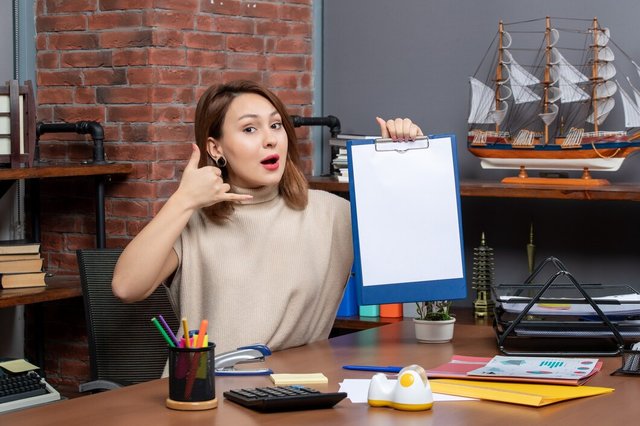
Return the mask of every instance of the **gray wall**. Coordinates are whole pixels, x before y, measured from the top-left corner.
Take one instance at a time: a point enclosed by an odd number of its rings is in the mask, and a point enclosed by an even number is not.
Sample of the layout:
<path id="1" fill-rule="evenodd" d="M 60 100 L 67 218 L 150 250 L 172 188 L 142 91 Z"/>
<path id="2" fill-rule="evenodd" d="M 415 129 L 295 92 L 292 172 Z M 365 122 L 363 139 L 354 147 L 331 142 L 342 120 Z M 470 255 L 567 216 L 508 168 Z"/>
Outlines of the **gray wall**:
<path id="1" fill-rule="evenodd" d="M 390 117 L 407 116 L 418 122 L 429 133 L 456 133 L 461 179 L 498 181 L 505 176 L 515 175 L 513 171 L 488 171 L 481 168 L 478 159 L 466 151 L 466 140 L 469 93 L 468 77 L 474 73 L 496 32 L 499 20 L 510 22 L 551 16 L 591 19 L 596 15 L 602 26 L 610 27 L 613 40 L 640 63 L 640 48 L 638 26 L 640 3 L 636 0 L 621 0 L 609 3 L 593 0 L 448 0 L 324 0 L 323 89 L 323 115 L 332 114 L 341 120 L 343 133 L 366 133 L 377 132 L 374 116 Z M 487 232 L 488 244 L 495 249 L 496 282 L 504 282 L 522 279 L 527 275 L 526 246 L 529 236 L 529 224 L 534 223 L 538 260 L 552 255 L 561 259 L 579 280 L 612 284 L 629 284 L 639 288 L 640 264 L 639 233 L 640 204 L 629 202 L 604 202 L 516 199 L 464 198 L 462 202 L 467 265 L 471 264 L 472 248 L 478 246 L 481 232 Z M 640 155 L 628 158 L 619 172 L 594 174 L 612 181 L 640 183 Z M 639 86 L 638 75 L 629 74 Z M 622 120 L 622 116 L 612 116 L 614 122 Z M 471 269 L 467 267 L 469 282 Z"/>

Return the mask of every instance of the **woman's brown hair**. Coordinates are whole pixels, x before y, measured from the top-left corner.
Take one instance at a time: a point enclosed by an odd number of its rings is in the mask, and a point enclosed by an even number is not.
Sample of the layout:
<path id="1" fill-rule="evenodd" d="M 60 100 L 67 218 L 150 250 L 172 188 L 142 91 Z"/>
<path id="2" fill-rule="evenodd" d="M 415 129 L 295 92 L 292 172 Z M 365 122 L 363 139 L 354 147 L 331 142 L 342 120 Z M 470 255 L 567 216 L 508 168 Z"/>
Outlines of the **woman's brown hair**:
<path id="1" fill-rule="evenodd" d="M 308 184 L 299 165 L 299 153 L 297 147 L 297 138 L 289 115 L 283 103 L 275 94 L 265 87 L 252 81 L 240 80 L 209 87 L 200 98 L 197 106 L 195 118 L 195 138 L 201 153 L 199 168 L 211 164 L 207 153 L 207 138 L 221 139 L 224 122 L 229 106 L 234 99 L 241 94 L 252 93 L 263 97 L 269 101 L 279 113 L 288 138 L 288 147 L 284 173 L 279 185 L 279 192 L 288 206 L 299 211 L 306 207 L 308 200 Z M 217 223 L 229 218 L 234 208 L 234 203 L 228 202 L 221 202 L 202 209 L 208 217 Z M 228 183 L 228 171 L 222 167 L 222 179 Z"/>

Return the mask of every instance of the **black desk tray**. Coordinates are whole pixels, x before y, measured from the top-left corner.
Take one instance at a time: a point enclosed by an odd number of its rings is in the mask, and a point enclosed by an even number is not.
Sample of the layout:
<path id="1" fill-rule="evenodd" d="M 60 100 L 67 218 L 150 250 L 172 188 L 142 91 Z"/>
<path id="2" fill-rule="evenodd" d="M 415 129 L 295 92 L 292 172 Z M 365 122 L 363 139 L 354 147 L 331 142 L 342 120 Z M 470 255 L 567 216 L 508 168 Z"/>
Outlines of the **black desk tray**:
<path id="1" fill-rule="evenodd" d="M 640 340 L 640 295 L 630 286 L 610 286 L 599 284 L 579 284 L 558 259 L 551 257 L 540 264 L 522 284 L 503 284 L 491 287 L 495 302 L 494 326 L 499 350 L 505 355 L 538 356 L 616 356 L 623 353 L 625 340 Z M 533 283 L 535 279 L 547 265 L 554 265 L 557 270 L 542 284 Z"/>

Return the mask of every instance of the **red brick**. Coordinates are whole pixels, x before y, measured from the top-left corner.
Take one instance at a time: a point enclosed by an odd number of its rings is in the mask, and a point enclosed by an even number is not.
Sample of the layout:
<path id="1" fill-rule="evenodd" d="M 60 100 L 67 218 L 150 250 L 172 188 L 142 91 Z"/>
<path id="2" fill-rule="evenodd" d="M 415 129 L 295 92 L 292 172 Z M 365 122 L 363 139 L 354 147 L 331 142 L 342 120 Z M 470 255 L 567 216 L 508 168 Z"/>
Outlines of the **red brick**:
<path id="1" fill-rule="evenodd" d="M 170 28 L 182 30 L 190 30 L 194 28 L 195 19 L 192 13 L 186 12 L 167 11 L 161 10 L 150 10 L 143 15 L 143 24 L 153 27 L 162 28 Z"/>
<path id="2" fill-rule="evenodd" d="M 273 88 L 283 88 L 294 89 L 298 87 L 298 82 L 300 75 L 299 73 L 289 72 L 291 73 L 283 72 L 285 73 L 270 74 L 267 79 L 267 83 L 268 87 Z"/>
<path id="3" fill-rule="evenodd" d="M 38 90 L 37 95 L 39 104 L 68 104 L 73 102 L 74 89 L 71 87 L 63 87 L 65 88 L 57 87 L 53 88 L 43 87 Z"/>
<path id="4" fill-rule="evenodd" d="M 281 53 L 300 54 L 310 54 L 311 50 L 310 41 L 305 39 L 295 38 L 279 38 L 274 40 L 276 45 L 271 49 L 267 52 Z"/>
<path id="5" fill-rule="evenodd" d="M 152 144 L 148 143 L 131 143 L 127 144 L 118 144 L 110 148 L 110 158 L 129 159 L 137 159 L 141 161 L 155 161 L 158 159 L 156 147 Z M 111 186 L 114 188 L 118 188 L 129 183 L 127 182 Z M 116 196 L 120 193 L 116 190 L 110 194 Z"/>
<path id="6" fill-rule="evenodd" d="M 105 229 L 106 233 L 109 237 L 109 242 L 108 246 L 113 247 L 122 247 L 119 245 L 111 245 L 111 243 L 118 243 L 112 237 L 115 235 L 126 235 L 127 224 L 127 220 L 119 220 L 113 219 L 113 215 L 109 214 L 110 219 L 105 221 Z"/>
<path id="7" fill-rule="evenodd" d="M 227 60 L 227 65 L 229 69 L 239 69 L 258 70 L 262 70 L 266 69 L 267 60 L 264 55 L 237 54 L 235 55 L 228 55 Z"/>
<path id="8" fill-rule="evenodd" d="M 75 91 L 74 101 L 79 104 L 96 104 L 96 97 L 95 88 L 91 87 L 78 87 Z"/>
<path id="9" fill-rule="evenodd" d="M 159 200 L 153 203 L 152 204 L 152 212 L 154 216 L 158 214 L 158 213 L 161 209 L 166 203 L 166 200 Z"/>
<path id="10" fill-rule="evenodd" d="M 48 44 L 49 49 L 59 50 L 94 49 L 98 47 L 98 37 L 96 34 L 84 33 L 54 33 L 49 35 Z"/>
<path id="11" fill-rule="evenodd" d="M 156 29 L 153 34 L 152 41 L 153 46 L 165 48 L 172 47 L 184 47 L 185 43 L 185 38 L 184 31 L 169 29 Z"/>
<path id="12" fill-rule="evenodd" d="M 147 9 L 153 6 L 154 0 L 137 0 L 133 1 L 129 0 L 100 0 L 100 10 L 120 10 L 143 9 Z"/>
<path id="13" fill-rule="evenodd" d="M 97 0 L 45 0 L 47 12 L 51 14 L 57 13 L 74 12 L 84 12 L 95 11 L 96 9 Z"/>
<path id="14" fill-rule="evenodd" d="M 285 70 L 294 71 L 306 70 L 306 60 L 304 56 L 270 56 L 267 60 L 267 66 L 270 70 L 279 71 Z"/>
<path id="15" fill-rule="evenodd" d="M 134 124 L 124 124 L 121 126 L 122 134 L 122 141 L 128 144 L 135 142 L 147 142 L 151 140 L 150 131 L 150 125 L 148 124 L 132 123 Z M 126 157 L 117 157 L 117 152 L 112 153 L 114 154 L 110 154 L 110 158 L 128 158 Z M 127 157 L 130 158 L 135 158 L 133 157 Z"/>
<path id="16" fill-rule="evenodd" d="M 227 55 L 221 52 L 214 52 L 199 50 L 188 50 L 187 55 L 186 64 L 191 67 L 200 67 L 215 68 L 220 69 L 225 66 L 225 62 Z"/>
<path id="17" fill-rule="evenodd" d="M 182 66 L 186 65 L 186 52 L 184 49 L 170 48 L 166 49 L 158 48 L 149 48 L 149 56 L 148 60 L 150 65 L 169 65 Z"/>
<path id="18" fill-rule="evenodd" d="M 180 183 L 176 182 L 164 182 L 162 183 L 158 183 L 157 194 L 158 192 L 158 197 L 169 198 L 177 189 Z"/>
<path id="19" fill-rule="evenodd" d="M 192 126 L 181 124 L 162 124 L 154 127 L 152 140 L 160 142 L 190 142 L 194 141 L 194 136 Z M 160 158 L 165 159 L 164 157 L 160 156 Z"/>
<path id="20" fill-rule="evenodd" d="M 178 10 L 196 12 L 199 8 L 200 0 L 155 0 L 154 4 L 154 8 L 159 9 Z"/>
<path id="21" fill-rule="evenodd" d="M 180 172 L 181 173 L 187 161 L 190 157 L 192 148 L 190 143 L 175 143 L 173 144 L 159 144 L 157 151 L 158 153 L 158 157 L 164 161 L 175 160 L 180 162 L 177 167 Z"/>
<path id="22" fill-rule="evenodd" d="M 112 65 L 111 51 L 81 51 L 77 52 L 64 52 L 61 56 L 61 67 L 76 67 L 80 68 L 85 67 L 102 67 L 106 66 L 108 67 Z"/>
<path id="23" fill-rule="evenodd" d="M 72 122 L 85 120 L 103 122 L 105 115 L 105 108 L 102 106 L 84 106 L 80 107 L 62 106 L 54 107 L 54 119 L 57 121 Z"/>
<path id="24" fill-rule="evenodd" d="M 82 85 L 82 79 L 80 71 L 37 71 L 37 81 L 39 87 L 50 86 L 78 86 Z"/>
<path id="25" fill-rule="evenodd" d="M 112 203 L 112 214 L 116 216 L 131 217 L 147 217 L 149 208 L 148 206 L 148 202 L 144 201 L 120 200 L 113 200 Z"/>
<path id="26" fill-rule="evenodd" d="M 282 4 L 278 9 L 278 15 L 279 19 L 285 20 L 305 22 L 311 22 L 311 18 L 312 10 L 310 6 L 302 6 Z"/>
<path id="27" fill-rule="evenodd" d="M 152 44 L 153 32 L 149 29 L 143 29 L 139 30 L 118 31 L 99 33 L 99 46 L 105 48 L 125 48 L 150 46 Z"/>
<path id="28" fill-rule="evenodd" d="M 155 68 L 144 67 L 140 68 L 131 68 L 127 69 L 127 76 L 129 84 L 152 84 L 157 81 L 157 76 L 158 72 Z"/>
<path id="29" fill-rule="evenodd" d="M 152 107 L 149 105 L 138 105 L 134 106 L 107 106 L 107 121 L 118 122 L 148 122 L 152 121 L 153 114 L 152 113 Z"/>
<path id="30" fill-rule="evenodd" d="M 141 26 L 142 22 L 142 13 L 130 12 L 124 13 L 119 11 L 117 12 L 104 12 L 90 15 L 88 18 L 88 28 L 92 30 L 104 30 L 124 28 L 137 27 Z"/>
<path id="31" fill-rule="evenodd" d="M 220 16 L 210 22 L 203 20 L 196 25 L 197 29 L 205 31 L 210 31 L 214 30 L 221 33 L 232 34 L 257 34 L 266 35 L 263 33 L 255 31 L 255 21 L 251 19 L 240 17 L 230 17 Z"/>
<path id="32" fill-rule="evenodd" d="M 205 87 L 198 93 L 196 93 L 196 99 L 199 99 L 200 96 L 208 86 L 215 84 L 222 83 L 222 77 L 223 73 L 219 70 L 213 70 L 204 68 L 199 71 L 200 79 L 200 83 Z"/>
<path id="33" fill-rule="evenodd" d="M 85 15 L 77 14 L 65 15 L 57 16 L 53 15 L 47 16 L 37 16 L 36 21 L 36 30 L 38 33 L 45 32 L 76 31 L 86 30 L 87 26 L 87 18 Z"/>
<path id="34" fill-rule="evenodd" d="M 95 236 L 91 235 L 83 234 L 77 234 L 73 235 L 68 235 L 66 239 L 66 249 L 72 251 L 79 249 L 88 247 L 92 247 L 95 243 Z"/>
<path id="35" fill-rule="evenodd" d="M 59 68 L 59 54 L 56 52 L 52 52 L 42 51 L 37 53 L 37 67 L 39 70 L 46 69 L 54 69 Z"/>
<path id="36" fill-rule="evenodd" d="M 226 15 L 234 15 L 232 16 L 240 15 L 242 10 L 243 1 L 233 0 L 226 0 L 224 1 L 214 1 L 213 3 L 206 1 L 204 1 L 200 4 L 201 12 L 207 13 L 206 12 L 217 14 Z"/>
<path id="37" fill-rule="evenodd" d="M 156 83 L 161 84 L 187 85 L 192 84 L 196 84 L 198 79 L 198 75 L 196 70 L 185 68 L 181 68 L 177 69 L 173 68 L 167 69 L 160 69 L 158 72 L 158 78 Z"/>
<path id="38" fill-rule="evenodd" d="M 224 36 L 217 34 L 212 34 L 196 32 L 194 33 L 187 33 L 184 39 L 184 43 L 187 47 L 192 48 L 205 49 L 209 51 L 216 50 L 224 50 Z"/>
<path id="39" fill-rule="evenodd" d="M 147 103 L 149 99 L 148 93 L 149 89 L 146 87 L 98 87 L 96 90 L 96 99 L 99 104 L 129 104 L 134 103 L 138 104 L 143 103 Z"/>
<path id="40" fill-rule="evenodd" d="M 231 35 L 227 37 L 227 48 L 229 51 L 240 52 L 264 52 L 264 39 L 260 37 L 253 36 L 239 35 Z"/>
<path id="41" fill-rule="evenodd" d="M 277 18 L 279 14 L 279 9 L 283 7 L 281 5 L 266 3 L 256 3 L 252 2 L 244 4 L 241 13 L 244 16 L 262 18 L 268 18 L 269 20 L 273 20 Z"/>
<path id="42" fill-rule="evenodd" d="M 150 180 L 165 180 L 174 179 L 176 176 L 176 165 L 173 163 L 168 163 L 166 162 L 160 163 L 155 162 L 151 164 Z"/>
<path id="43" fill-rule="evenodd" d="M 112 52 L 112 60 L 113 66 L 125 66 L 148 65 L 148 48 L 135 48 L 133 49 L 117 49 Z"/>
<path id="44" fill-rule="evenodd" d="M 127 223 L 127 227 L 126 231 L 129 236 L 134 237 L 145 227 L 148 222 L 149 221 L 128 221 Z"/>
<path id="45" fill-rule="evenodd" d="M 176 123 L 178 122 L 182 122 L 182 114 L 183 108 L 179 107 L 171 106 L 154 106 L 153 113 L 153 121 L 157 123 L 161 123 L 172 122 Z"/>
<path id="46" fill-rule="evenodd" d="M 265 21 L 256 23 L 256 34 L 260 34 L 264 36 L 281 36 L 285 35 L 289 37 L 298 36 L 302 36 L 308 38 L 312 37 L 312 31 L 313 31 L 311 23 L 302 22 L 302 23 L 283 21 L 277 21 L 273 22 Z"/>
<path id="47" fill-rule="evenodd" d="M 279 90 L 275 92 L 281 100 L 286 104 L 312 104 L 312 93 L 307 90 L 297 89 L 299 90 Z"/>
<path id="48" fill-rule="evenodd" d="M 149 101 L 153 103 L 179 103 L 186 104 L 194 102 L 194 92 L 192 88 L 181 88 L 161 86 L 154 86 L 150 88 Z"/>
<path id="49" fill-rule="evenodd" d="M 126 70 L 122 69 L 98 69 L 92 70 L 91 69 L 83 71 L 85 85 L 119 85 L 126 84 Z"/>
<path id="50" fill-rule="evenodd" d="M 262 74 L 258 71 L 253 72 L 249 71 L 227 71 L 222 75 L 222 81 L 213 82 L 216 83 L 227 82 L 235 80 L 239 80 L 244 79 L 258 82 L 262 82 Z"/>

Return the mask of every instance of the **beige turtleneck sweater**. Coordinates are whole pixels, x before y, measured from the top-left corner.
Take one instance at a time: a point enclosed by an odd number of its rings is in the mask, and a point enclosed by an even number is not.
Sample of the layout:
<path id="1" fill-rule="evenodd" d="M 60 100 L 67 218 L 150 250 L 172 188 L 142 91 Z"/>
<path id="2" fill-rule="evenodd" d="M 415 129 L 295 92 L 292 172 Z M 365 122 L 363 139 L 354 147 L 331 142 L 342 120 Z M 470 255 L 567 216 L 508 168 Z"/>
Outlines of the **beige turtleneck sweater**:
<path id="1" fill-rule="evenodd" d="M 171 284 L 170 293 L 181 318 L 186 316 L 192 329 L 196 329 L 203 318 L 209 321 L 209 341 L 216 343 L 216 353 L 220 353 L 253 343 L 267 344 L 273 351 L 296 346 L 328 337 L 353 261 L 353 254 L 349 202 L 328 192 L 309 190 L 309 204 L 304 211 L 296 211 L 286 206 L 276 187 L 267 187 L 256 190 L 232 188 L 235 193 L 251 193 L 254 198 L 237 206 L 229 221 L 221 225 L 214 224 L 199 211 L 194 214 L 173 247 L 179 258 L 179 265 Z"/>

